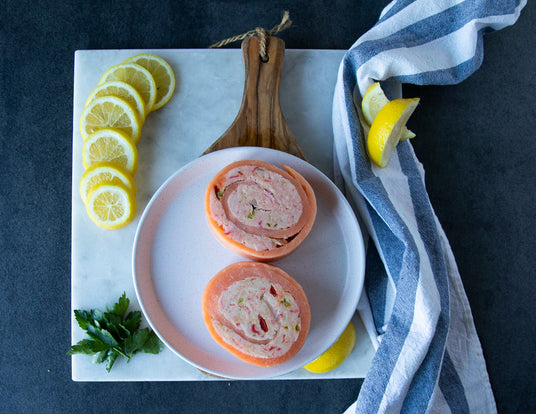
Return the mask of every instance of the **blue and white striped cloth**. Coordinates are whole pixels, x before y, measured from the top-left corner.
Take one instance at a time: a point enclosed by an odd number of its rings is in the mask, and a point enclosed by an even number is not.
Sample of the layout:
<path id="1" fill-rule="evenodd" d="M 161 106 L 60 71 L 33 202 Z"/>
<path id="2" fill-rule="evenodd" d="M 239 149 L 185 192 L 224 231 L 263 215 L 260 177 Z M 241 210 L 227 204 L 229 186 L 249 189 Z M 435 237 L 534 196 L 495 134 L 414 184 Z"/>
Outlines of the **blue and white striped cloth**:
<path id="1" fill-rule="evenodd" d="M 376 25 L 361 37 L 346 54 L 340 67 L 333 103 L 333 121 L 336 176 L 338 183 L 358 211 L 372 239 L 367 252 L 367 266 L 365 286 L 379 340 L 378 348 L 357 400 L 346 412 L 369 413 L 383 412 L 434 413 L 495 413 L 496 407 L 480 344 L 455 260 L 447 239 L 430 203 L 425 186 L 423 168 L 415 156 L 410 140 L 400 142 L 387 167 L 382 169 L 372 164 L 367 156 L 359 116 L 361 96 L 374 81 L 385 81 L 383 85 L 392 98 L 401 97 L 401 83 L 445 85 L 461 82 L 479 68 L 483 58 L 483 34 L 514 24 L 527 0 L 397 0 L 389 4 L 383 11 Z M 418 108 L 413 117 L 418 118 Z"/>

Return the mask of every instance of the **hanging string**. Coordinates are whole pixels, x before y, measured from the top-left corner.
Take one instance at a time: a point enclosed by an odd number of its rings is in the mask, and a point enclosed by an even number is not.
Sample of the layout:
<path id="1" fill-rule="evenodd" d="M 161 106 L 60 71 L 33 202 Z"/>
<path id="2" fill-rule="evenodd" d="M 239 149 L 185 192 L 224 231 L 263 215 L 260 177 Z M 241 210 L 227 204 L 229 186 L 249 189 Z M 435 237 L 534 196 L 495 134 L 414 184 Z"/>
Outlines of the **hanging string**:
<path id="1" fill-rule="evenodd" d="M 244 40 L 245 38 L 258 36 L 260 40 L 259 43 L 260 49 L 259 53 L 263 62 L 268 61 L 268 56 L 266 51 L 268 38 L 269 36 L 274 35 L 286 29 L 291 26 L 292 22 L 289 18 L 289 12 L 285 11 L 282 19 L 280 23 L 269 30 L 259 27 L 249 31 L 220 41 L 208 47 L 211 48 L 218 48 L 234 42 Z"/>

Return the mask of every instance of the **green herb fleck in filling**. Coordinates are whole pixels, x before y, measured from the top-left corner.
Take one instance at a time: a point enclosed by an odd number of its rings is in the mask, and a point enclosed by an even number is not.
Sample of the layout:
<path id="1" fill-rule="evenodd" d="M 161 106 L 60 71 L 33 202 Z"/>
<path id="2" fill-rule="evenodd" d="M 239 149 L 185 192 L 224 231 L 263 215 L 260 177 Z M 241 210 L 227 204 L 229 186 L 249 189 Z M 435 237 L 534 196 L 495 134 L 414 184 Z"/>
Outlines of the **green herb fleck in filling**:
<path id="1" fill-rule="evenodd" d="M 282 304 L 286 307 L 288 307 L 292 306 L 292 304 L 284 298 L 285 299 L 283 299 L 279 302 Z"/>
<path id="2" fill-rule="evenodd" d="M 247 215 L 248 220 L 249 219 L 253 219 L 253 218 L 255 214 L 255 210 L 250 211 Z"/>

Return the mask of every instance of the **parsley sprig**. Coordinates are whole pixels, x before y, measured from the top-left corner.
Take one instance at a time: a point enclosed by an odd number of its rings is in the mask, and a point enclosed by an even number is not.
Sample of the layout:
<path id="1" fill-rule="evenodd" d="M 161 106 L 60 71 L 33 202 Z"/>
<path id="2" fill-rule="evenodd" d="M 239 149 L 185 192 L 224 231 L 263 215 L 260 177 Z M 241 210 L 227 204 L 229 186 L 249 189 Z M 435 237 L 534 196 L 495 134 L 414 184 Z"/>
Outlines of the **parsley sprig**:
<path id="1" fill-rule="evenodd" d="M 105 312 L 95 309 L 87 311 L 83 310 L 74 310 L 75 319 L 80 327 L 86 332 L 90 339 L 84 339 L 71 346 L 66 355 L 82 354 L 93 356 L 92 362 L 96 364 L 105 363 L 107 372 L 109 372 L 118 357 L 124 357 L 128 361 L 138 352 L 157 354 L 163 349 L 163 344 L 152 330 L 148 328 L 139 329 L 141 324 L 141 311 L 127 312 L 130 302 L 124 293 L 110 309 L 107 305 Z"/>

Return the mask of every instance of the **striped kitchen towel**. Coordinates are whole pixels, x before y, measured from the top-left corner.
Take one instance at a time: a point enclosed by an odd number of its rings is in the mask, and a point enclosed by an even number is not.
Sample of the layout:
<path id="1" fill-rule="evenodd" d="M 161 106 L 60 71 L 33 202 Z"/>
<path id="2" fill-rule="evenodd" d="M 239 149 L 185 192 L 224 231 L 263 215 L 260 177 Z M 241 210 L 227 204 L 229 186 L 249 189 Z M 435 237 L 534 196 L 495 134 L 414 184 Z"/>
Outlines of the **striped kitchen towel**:
<path id="1" fill-rule="evenodd" d="M 377 350 L 357 400 L 346 412 L 369 413 L 383 412 L 432 413 L 495 413 L 496 407 L 480 344 L 455 260 L 447 239 L 430 203 L 425 186 L 423 169 L 416 157 L 409 140 L 401 141 L 392 155 L 388 166 L 382 169 L 372 164 L 367 155 L 359 115 L 361 97 L 374 81 L 380 81 L 392 98 L 401 97 L 401 83 L 445 85 L 459 83 L 477 70 L 483 59 L 483 34 L 514 24 L 527 0 L 397 0 L 389 4 L 383 11 L 376 25 L 361 37 L 346 54 L 339 69 L 333 105 L 334 150 L 337 182 L 357 211 L 370 235 L 365 279 L 365 290 L 369 300 L 378 337 Z"/>

